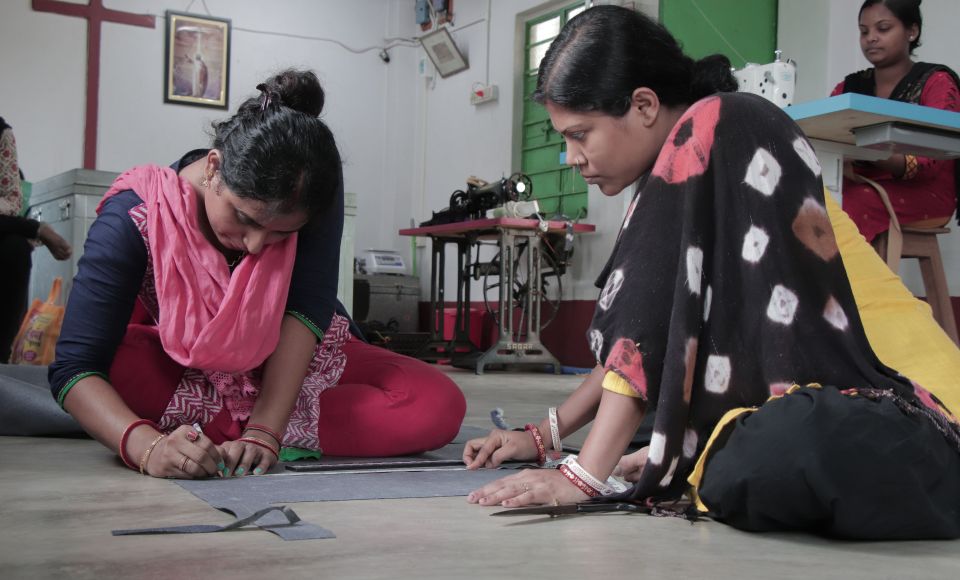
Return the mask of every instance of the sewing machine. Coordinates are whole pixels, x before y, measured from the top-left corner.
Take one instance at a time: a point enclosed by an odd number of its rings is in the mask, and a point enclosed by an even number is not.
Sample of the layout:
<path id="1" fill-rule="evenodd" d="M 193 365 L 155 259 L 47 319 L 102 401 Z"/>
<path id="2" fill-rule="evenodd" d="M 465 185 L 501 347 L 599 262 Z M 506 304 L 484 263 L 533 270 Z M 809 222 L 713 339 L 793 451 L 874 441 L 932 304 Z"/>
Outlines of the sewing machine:
<path id="1" fill-rule="evenodd" d="M 733 71 L 734 76 L 739 83 L 739 91 L 756 94 L 769 100 L 782 108 L 791 106 L 794 100 L 797 75 L 797 67 L 795 62 L 789 59 L 782 60 L 782 51 L 776 49 L 774 62 L 765 64 L 747 63 L 744 68 Z"/>
<path id="2" fill-rule="evenodd" d="M 505 177 L 493 182 L 488 182 L 472 176 L 467 181 L 467 190 L 455 190 L 450 197 L 448 208 L 432 213 L 431 219 L 421 223 L 421 226 L 437 225 L 484 218 L 487 211 L 502 206 L 506 203 L 530 200 L 532 195 L 532 181 L 526 174 L 516 173 L 509 177 Z"/>

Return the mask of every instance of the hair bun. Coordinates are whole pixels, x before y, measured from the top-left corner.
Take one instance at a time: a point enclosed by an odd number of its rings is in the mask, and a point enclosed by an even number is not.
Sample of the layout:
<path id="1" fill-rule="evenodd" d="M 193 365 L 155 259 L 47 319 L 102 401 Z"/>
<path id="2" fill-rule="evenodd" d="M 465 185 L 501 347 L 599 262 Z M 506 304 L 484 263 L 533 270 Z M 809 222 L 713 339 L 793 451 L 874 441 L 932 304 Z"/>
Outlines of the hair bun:
<path id="1" fill-rule="evenodd" d="M 280 104 L 316 118 L 323 110 L 325 98 L 324 92 L 316 75 L 311 71 L 303 71 L 292 69 L 287 69 L 271 77 L 263 83 L 257 85 L 257 89 L 265 93 L 272 99 L 279 99 Z"/>
<path id="2" fill-rule="evenodd" d="M 692 80 L 692 98 L 696 100 L 718 92 L 736 92 L 739 86 L 731 71 L 731 62 L 724 54 L 712 54 L 694 62 Z"/>

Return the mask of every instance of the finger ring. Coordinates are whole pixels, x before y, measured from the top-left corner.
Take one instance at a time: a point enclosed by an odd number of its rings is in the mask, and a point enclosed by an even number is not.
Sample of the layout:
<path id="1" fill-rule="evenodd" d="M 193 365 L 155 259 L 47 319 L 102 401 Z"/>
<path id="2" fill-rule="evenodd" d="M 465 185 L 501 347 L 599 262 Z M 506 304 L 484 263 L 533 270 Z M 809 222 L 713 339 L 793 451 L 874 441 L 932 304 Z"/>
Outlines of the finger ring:
<path id="1" fill-rule="evenodd" d="M 198 433 L 194 431 L 187 431 L 186 436 L 187 440 L 191 442 L 196 442 L 199 438 L 200 437 Z"/>
<path id="2" fill-rule="evenodd" d="M 188 456 L 184 456 L 184 458 L 180 465 L 180 470 L 186 472 L 186 466 L 190 459 Z"/>

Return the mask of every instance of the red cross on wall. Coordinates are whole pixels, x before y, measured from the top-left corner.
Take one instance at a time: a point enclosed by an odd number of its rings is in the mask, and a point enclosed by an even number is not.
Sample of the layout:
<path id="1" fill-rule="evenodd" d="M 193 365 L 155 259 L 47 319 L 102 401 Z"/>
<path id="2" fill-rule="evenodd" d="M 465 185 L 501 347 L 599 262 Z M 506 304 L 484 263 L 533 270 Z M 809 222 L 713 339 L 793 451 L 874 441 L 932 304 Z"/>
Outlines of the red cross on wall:
<path id="1" fill-rule="evenodd" d="M 84 140 L 83 169 L 96 169 L 99 86 L 101 26 L 103 22 L 110 22 L 151 28 L 155 28 L 155 17 L 151 15 L 136 14 L 103 8 L 102 0 L 91 0 L 85 5 L 53 0 L 31 0 L 34 11 L 54 13 L 84 18 L 88 21 L 87 48 L 87 71 Z"/>

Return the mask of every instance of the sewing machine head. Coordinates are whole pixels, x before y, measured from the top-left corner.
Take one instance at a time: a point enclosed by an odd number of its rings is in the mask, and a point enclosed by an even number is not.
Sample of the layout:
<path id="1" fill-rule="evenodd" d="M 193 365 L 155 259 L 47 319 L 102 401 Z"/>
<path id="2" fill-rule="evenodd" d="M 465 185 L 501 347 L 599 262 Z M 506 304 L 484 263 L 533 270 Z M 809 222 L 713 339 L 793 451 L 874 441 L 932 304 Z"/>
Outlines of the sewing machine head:
<path id="1" fill-rule="evenodd" d="M 797 66 L 793 60 L 781 60 L 781 50 L 776 50 L 774 62 L 763 64 L 747 63 L 744 68 L 732 71 L 739 84 L 739 91 L 752 93 L 761 96 L 783 108 L 793 105 L 797 75 Z"/>

